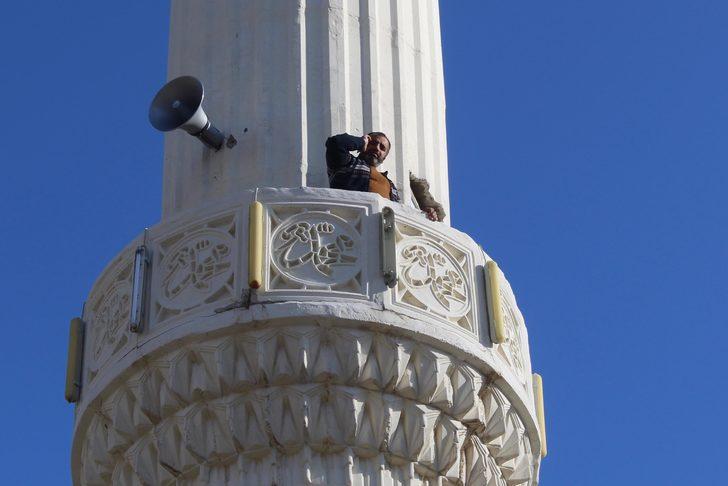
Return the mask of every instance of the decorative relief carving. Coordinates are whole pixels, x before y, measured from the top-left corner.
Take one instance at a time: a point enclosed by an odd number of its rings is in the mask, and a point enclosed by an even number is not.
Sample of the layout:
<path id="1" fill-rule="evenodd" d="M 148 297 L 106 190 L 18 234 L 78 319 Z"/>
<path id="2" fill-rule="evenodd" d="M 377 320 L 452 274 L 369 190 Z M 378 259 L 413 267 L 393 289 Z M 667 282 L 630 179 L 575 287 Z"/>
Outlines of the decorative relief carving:
<path id="1" fill-rule="evenodd" d="M 91 333 L 90 340 L 91 344 L 88 381 L 92 381 L 101 366 L 128 343 L 129 339 L 128 324 L 130 315 L 131 299 L 132 257 L 130 253 L 120 256 L 117 262 L 108 272 L 108 277 L 101 281 L 98 289 L 95 289 L 89 301 L 87 321 L 91 323 Z"/>
<path id="2" fill-rule="evenodd" d="M 109 288 L 96 309 L 94 321 L 95 335 L 93 348 L 95 361 L 100 362 L 105 350 L 112 354 L 125 344 L 128 338 L 123 331 L 124 326 L 129 322 L 131 286 L 128 281 L 117 281 Z"/>
<path id="3" fill-rule="evenodd" d="M 501 291 L 501 305 L 506 335 L 506 341 L 500 347 L 506 351 L 507 357 L 515 369 L 521 380 L 525 382 L 525 368 L 523 358 L 523 352 L 519 321 L 508 297 L 505 292 Z"/>
<path id="4" fill-rule="evenodd" d="M 410 340 L 358 330 L 325 327 L 297 326 L 250 331 L 236 336 L 218 338 L 177 350 L 151 362 L 99 400 L 97 411 L 85 432 L 81 455 L 81 484 L 177 484 L 184 480 L 193 484 L 214 483 L 214 478 L 237 478 L 237 483 L 268 484 L 267 479 L 278 475 L 276 464 L 289 464 L 304 453 L 302 478 L 315 474 L 333 484 L 342 484 L 356 475 L 371 482 L 400 471 L 415 471 L 414 484 L 486 484 L 502 486 L 530 485 L 539 459 L 534 457 L 522 422 L 506 397 L 473 368 Z M 333 466 L 340 458 L 348 467 Z M 221 484 L 234 484 L 234 480 L 220 480 Z M 284 480 L 279 484 L 300 484 Z"/>
<path id="5" fill-rule="evenodd" d="M 214 230 L 204 230 L 190 236 L 167 254 L 161 263 L 161 270 L 164 274 L 160 296 L 160 302 L 168 308 L 185 308 L 191 304 L 203 301 L 208 294 L 222 287 L 229 278 L 233 270 L 231 261 L 232 243 L 230 235 Z"/>
<path id="6" fill-rule="evenodd" d="M 449 317 L 461 317 L 467 312 L 470 305 L 469 291 L 466 286 L 464 274 L 458 263 L 453 261 L 451 257 L 439 246 L 423 238 L 412 238 L 402 245 L 399 252 L 401 272 L 400 276 L 408 290 L 420 304 L 441 315 Z"/>
<path id="7" fill-rule="evenodd" d="M 524 351 L 521 327 L 524 326 L 522 318 L 516 306 L 514 297 L 509 284 L 506 279 L 501 277 L 500 284 L 500 298 L 501 308 L 505 333 L 505 342 L 496 346 L 497 353 L 513 366 L 522 384 L 526 384 L 530 370 L 526 370 L 526 364 L 524 358 Z"/>
<path id="8" fill-rule="evenodd" d="M 155 259 L 153 292 L 155 297 L 153 310 L 156 323 L 200 305 L 232 299 L 235 294 L 234 288 L 235 270 L 237 260 L 236 245 L 236 218 L 231 214 L 207 222 L 163 239 L 155 249 Z"/>
<path id="9" fill-rule="evenodd" d="M 331 215 L 323 215 L 316 222 L 300 221 L 287 221 L 273 237 L 273 263 L 279 272 L 289 278 L 303 283 L 316 285 L 322 282 L 331 285 L 348 281 L 358 270 L 358 248 L 355 248 L 355 241 L 347 224 L 340 221 L 326 221 Z"/>
<path id="10" fill-rule="evenodd" d="M 504 477 L 495 460 L 489 453 L 485 445 L 476 436 L 470 436 L 466 444 L 465 451 L 465 477 L 464 486 L 509 486 Z"/>
<path id="11" fill-rule="evenodd" d="M 364 213 L 360 208 L 331 206 L 324 208 L 316 205 L 296 206 L 269 205 L 271 240 L 268 290 L 298 289 L 303 290 L 324 290 L 361 293 L 363 288 L 362 271 L 364 266 L 361 236 L 361 219 Z"/>
<path id="12" fill-rule="evenodd" d="M 395 288 L 395 298 L 397 302 L 437 316 L 476 334 L 474 301 L 471 288 L 472 283 L 471 258 L 468 250 L 462 249 L 433 233 L 424 231 L 414 226 L 398 221 L 395 226 L 396 230 L 398 269 L 399 280 Z"/>

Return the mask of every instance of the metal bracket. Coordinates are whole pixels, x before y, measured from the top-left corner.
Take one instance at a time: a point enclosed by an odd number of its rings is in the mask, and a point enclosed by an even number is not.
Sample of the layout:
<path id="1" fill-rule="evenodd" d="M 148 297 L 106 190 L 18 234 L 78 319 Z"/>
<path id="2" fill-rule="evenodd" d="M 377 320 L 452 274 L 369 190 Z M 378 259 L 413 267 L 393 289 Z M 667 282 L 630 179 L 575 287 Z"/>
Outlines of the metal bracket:
<path id="1" fill-rule="evenodd" d="M 70 403 L 74 403 L 79 402 L 82 385 L 83 352 L 85 325 L 84 321 L 80 318 L 73 318 L 70 323 L 67 363 L 66 381 L 65 388 L 65 399 Z"/>
<path id="2" fill-rule="evenodd" d="M 148 264 L 149 264 L 148 253 L 146 246 L 142 245 L 136 248 L 134 261 L 131 302 L 131 307 L 129 325 L 130 332 L 137 333 L 141 331 L 144 316 L 147 274 Z"/>
<path id="3" fill-rule="evenodd" d="M 396 284 L 398 279 L 397 273 L 396 250 L 395 219 L 394 212 L 390 207 L 385 207 L 381 213 L 381 237 L 382 259 L 382 273 L 385 283 L 389 288 L 393 288 Z"/>

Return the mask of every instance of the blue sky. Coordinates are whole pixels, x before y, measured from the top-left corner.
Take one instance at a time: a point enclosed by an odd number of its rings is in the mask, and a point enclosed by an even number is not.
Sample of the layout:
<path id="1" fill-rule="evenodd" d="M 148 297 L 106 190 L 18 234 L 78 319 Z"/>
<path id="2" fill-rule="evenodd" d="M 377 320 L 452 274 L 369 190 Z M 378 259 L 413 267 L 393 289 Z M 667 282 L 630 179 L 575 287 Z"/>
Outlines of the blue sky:
<path id="1" fill-rule="evenodd" d="M 544 375 L 550 454 L 543 463 L 541 484 L 546 486 L 719 484 L 728 473 L 724 438 L 728 433 L 723 414 L 728 396 L 724 360 L 728 351 L 726 185 L 728 173 L 728 2 L 715 0 L 511 1 L 459 0 L 442 2 L 441 13 L 446 80 L 453 225 L 474 237 L 500 264 L 514 288 L 529 329 L 534 369 Z M 93 281 L 110 258 L 140 230 L 159 221 L 163 138 L 146 123 L 148 100 L 165 80 L 169 2 L 15 2 L 0 15 L 0 58 L 4 121 L 0 136 L 2 230 L 2 321 L 5 343 L 0 362 L 4 372 L 0 458 L 4 484 L 31 485 L 70 484 L 69 457 L 73 410 L 63 400 L 68 318 L 76 316 Z"/>

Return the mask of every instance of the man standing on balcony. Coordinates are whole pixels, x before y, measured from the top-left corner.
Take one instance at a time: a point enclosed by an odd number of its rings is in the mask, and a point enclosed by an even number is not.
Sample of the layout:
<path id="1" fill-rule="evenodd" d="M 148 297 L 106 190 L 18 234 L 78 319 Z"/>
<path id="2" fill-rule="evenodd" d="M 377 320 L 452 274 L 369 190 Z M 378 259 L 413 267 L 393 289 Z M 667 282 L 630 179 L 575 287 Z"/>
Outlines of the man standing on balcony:
<path id="1" fill-rule="evenodd" d="M 381 132 L 372 132 L 362 137 L 353 136 L 345 133 L 333 136 L 326 140 L 326 156 L 328 177 L 331 188 L 377 193 L 386 198 L 396 202 L 401 202 L 397 188 L 387 176 L 387 172 L 379 172 L 378 168 L 386 158 L 391 148 L 391 144 L 387 136 Z M 437 211 L 432 205 L 422 206 L 420 199 L 417 200 L 428 219 L 435 221 L 441 221 L 444 217 L 444 211 Z M 351 151 L 358 151 L 358 157 L 352 156 Z M 427 181 L 416 179 L 421 183 Z M 418 192 L 413 188 L 416 197 Z"/>
<path id="2" fill-rule="evenodd" d="M 377 167 L 381 165 L 389 153 L 391 146 L 390 141 L 384 133 L 378 132 L 373 132 L 361 137 L 353 136 L 345 133 L 330 137 L 326 142 L 326 157 L 329 182 L 331 188 L 377 193 L 386 198 L 396 202 L 400 202 L 399 194 L 395 185 L 387 176 L 387 172 L 379 172 Z M 358 156 L 352 156 L 351 151 L 358 151 Z"/>

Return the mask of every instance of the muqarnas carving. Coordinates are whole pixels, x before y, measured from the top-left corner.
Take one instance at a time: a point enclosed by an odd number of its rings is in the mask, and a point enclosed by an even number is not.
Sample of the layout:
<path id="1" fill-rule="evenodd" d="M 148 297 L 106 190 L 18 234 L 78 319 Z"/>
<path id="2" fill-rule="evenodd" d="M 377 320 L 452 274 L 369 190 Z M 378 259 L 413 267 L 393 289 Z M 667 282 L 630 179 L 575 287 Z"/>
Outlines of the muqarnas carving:
<path id="1" fill-rule="evenodd" d="M 365 290 L 365 284 L 362 277 L 364 253 L 362 249 L 361 230 L 364 212 L 362 208 L 340 206 L 294 205 L 268 205 L 270 227 L 269 274 L 267 290 L 313 290 L 362 294 Z"/>
<path id="2" fill-rule="evenodd" d="M 150 360 L 100 398 L 84 433 L 81 460 L 81 485 L 123 484 L 267 484 L 296 485 L 315 470 L 330 484 L 436 485 L 511 486 L 530 484 L 537 466 L 524 424 L 510 400 L 482 373 L 446 353 L 423 346 L 410 339 L 320 325 L 262 329 L 188 345 Z M 282 479 L 283 464 L 296 463 L 289 479 Z M 401 470 L 409 480 L 387 479 Z"/>
<path id="3" fill-rule="evenodd" d="M 206 222 L 165 238 L 155 247 L 154 286 L 155 296 L 153 309 L 155 322 L 158 323 L 200 305 L 223 302 L 227 299 L 233 299 L 237 258 L 236 237 L 236 219 L 233 213 Z"/>
<path id="4" fill-rule="evenodd" d="M 469 252 L 433 232 L 426 231 L 398 220 L 395 226 L 397 247 L 398 282 L 394 290 L 396 302 L 428 313 L 476 334 L 474 302 L 471 286 L 472 282 L 471 258 Z"/>

